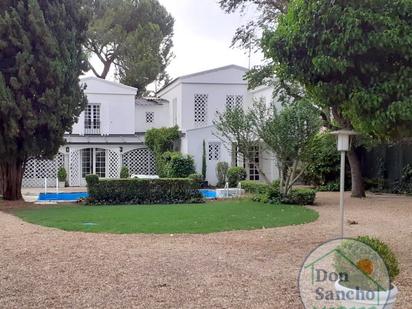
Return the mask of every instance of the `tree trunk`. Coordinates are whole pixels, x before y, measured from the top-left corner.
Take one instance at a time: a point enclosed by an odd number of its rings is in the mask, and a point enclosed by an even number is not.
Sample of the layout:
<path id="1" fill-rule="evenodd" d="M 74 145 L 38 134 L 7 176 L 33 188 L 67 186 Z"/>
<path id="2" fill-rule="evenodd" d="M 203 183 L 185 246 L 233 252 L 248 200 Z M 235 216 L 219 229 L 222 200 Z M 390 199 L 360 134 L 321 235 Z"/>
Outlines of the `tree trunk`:
<path id="1" fill-rule="evenodd" d="M 3 181 L 2 185 L 3 197 L 6 200 L 14 201 L 17 200 L 22 200 L 21 188 L 24 169 L 23 166 L 23 162 L 19 160 L 10 160 L 12 161 L 1 162 L 0 167 L 1 177 Z"/>
<path id="2" fill-rule="evenodd" d="M 354 149 L 353 149 L 349 151 L 348 150 L 347 155 L 351 169 L 352 191 L 352 197 L 361 198 L 366 197 L 364 183 L 362 174 L 361 169 L 360 159 L 359 159 L 358 155 Z"/>

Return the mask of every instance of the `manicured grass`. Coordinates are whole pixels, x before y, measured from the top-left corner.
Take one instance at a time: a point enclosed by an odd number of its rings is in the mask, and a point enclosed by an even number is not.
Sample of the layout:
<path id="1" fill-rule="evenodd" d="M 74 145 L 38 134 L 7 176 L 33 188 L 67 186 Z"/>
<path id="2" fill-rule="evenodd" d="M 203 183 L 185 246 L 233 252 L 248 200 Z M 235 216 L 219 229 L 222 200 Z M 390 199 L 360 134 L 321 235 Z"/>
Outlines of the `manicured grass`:
<path id="1" fill-rule="evenodd" d="M 311 222 L 318 218 L 318 212 L 299 206 L 281 205 L 271 205 L 254 202 L 247 200 L 231 200 L 219 202 L 209 202 L 205 204 L 174 205 L 138 206 L 65 206 L 18 210 L 14 212 L 18 217 L 31 223 L 72 231 L 119 233 L 154 233 L 158 234 L 167 233 L 205 233 L 235 230 L 248 230 L 300 224 Z"/>

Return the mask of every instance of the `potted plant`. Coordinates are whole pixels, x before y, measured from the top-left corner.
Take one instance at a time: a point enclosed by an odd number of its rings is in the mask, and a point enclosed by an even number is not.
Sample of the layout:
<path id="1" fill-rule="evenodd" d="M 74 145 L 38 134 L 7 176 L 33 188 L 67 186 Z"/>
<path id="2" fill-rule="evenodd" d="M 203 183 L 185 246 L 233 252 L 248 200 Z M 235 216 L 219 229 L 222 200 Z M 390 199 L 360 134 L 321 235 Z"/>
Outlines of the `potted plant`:
<path id="1" fill-rule="evenodd" d="M 336 281 L 335 286 L 337 294 L 345 296 L 341 300 L 341 305 L 347 308 L 367 308 L 372 307 L 378 309 L 392 309 L 396 301 L 398 290 L 393 281 L 399 273 L 399 268 L 397 258 L 388 246 L 388 245 L 377 239 L 365 236 L 354 239 L 343 240 L 335 252 L 334 263 L 336 273 L 340 274 L 340 280 Z"/>
<path id="2" fill-rule="evenodd" d="M 60 188 L 64 188 L 65 186 L 67 177 L 67 173 L 64 167 L 60 167 L 58 171 L 58 175 L 56 176 L 58 176 L 59 186 Z"/>

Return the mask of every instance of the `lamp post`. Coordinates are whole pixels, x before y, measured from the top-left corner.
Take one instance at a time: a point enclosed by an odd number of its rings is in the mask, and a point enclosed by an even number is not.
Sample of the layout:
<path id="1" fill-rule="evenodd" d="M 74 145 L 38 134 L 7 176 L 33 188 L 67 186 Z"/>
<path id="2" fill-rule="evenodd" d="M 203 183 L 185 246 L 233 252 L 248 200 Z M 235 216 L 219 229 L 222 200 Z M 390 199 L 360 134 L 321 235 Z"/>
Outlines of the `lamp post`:
<path id="1" fill-rule="evenodd" d="M 350 140 L 352 135 L 357 135 L 356 131 L 348 130 L 339 130 L 330 133 L 337 136 L 337 149 L 341 154 L 340 180 L 340 235 L 342 239 L 344 236 L 344 203 L 345 181 L 345 165 L 346 153 L 350 148 Z"/>

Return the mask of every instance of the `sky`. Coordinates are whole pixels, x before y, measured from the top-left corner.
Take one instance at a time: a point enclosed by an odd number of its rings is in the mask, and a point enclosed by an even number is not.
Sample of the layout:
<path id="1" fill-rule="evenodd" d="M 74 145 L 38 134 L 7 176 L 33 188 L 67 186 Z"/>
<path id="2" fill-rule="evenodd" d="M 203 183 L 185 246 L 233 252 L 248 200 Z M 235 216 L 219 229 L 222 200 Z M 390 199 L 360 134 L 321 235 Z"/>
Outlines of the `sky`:
<path id="1" fill-rule="evenodd" d="M 233 14 L 226 14 L 219 6 L 216 0 L 159 0 L 162 5 L 168 10 L 175 19 L 174 36 L 174 45 L 173 52 L 175 56 L 167 70 L 169 74 L 172 78 L 218 67 L 233 64 L 248 67 L 249 63 L 249 54 L 240 48 L 231 48 L 231 42 L 236 29 L 241 25 L 247 23 L 253 16 L 254 12 L 249 12 L 243 15 L 237 13 Z M 251 62 L 252 66 L 261 63 L 261 55 L 252 53 Z M 99 61 L 93 60 L 94 65 Z M 113 74 L 109 79 L 114 79 Z M 86 75 L 93 75 L 90 72 Z"/>

